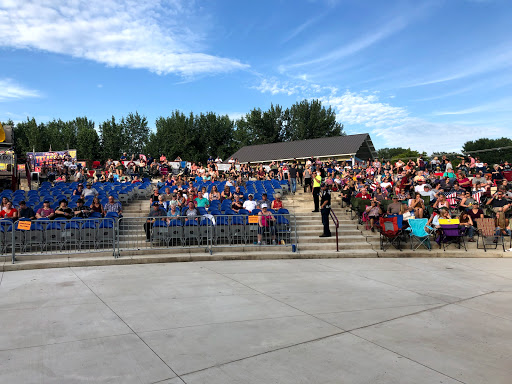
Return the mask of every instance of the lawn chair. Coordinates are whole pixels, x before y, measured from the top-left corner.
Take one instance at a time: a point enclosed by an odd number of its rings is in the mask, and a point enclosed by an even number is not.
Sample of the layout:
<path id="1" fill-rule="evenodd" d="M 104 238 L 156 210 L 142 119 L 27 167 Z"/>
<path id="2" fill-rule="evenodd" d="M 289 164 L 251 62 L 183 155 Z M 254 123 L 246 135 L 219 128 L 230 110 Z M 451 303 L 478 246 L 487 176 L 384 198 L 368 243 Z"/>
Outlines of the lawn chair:
<path id="1" fill-rule="evenodd" d="M 402 232 L 398 224 L 398 216 L 391 217 L 386 217 L 388 218 L 381 217 L 379 221 L 380 225 L 380 249 L 384 251 L 392 246 L 401 251 L 400 245 Z"/>
<path id="2" fill-rule="evenodd" d="M 478 236 L 477 239 L 477 249 L 484 249 L 485 253 L 488 247 L 494 247 L 495 250 L 501 242 L 504 251 L 505 251 L 503 235 L 496 235 L 496 229 L 494 219 L 490 218 L 478 218 L 476 219 L 478 231 L 477 229 Z"/>
<path id="3" fill-rule="evenodd" d="M 422 219 L 408 219 L 409 226 L 406 230 L 409 232 L 409 236 L 411 241 L 411 249 L 414 250 L 418 249 L 420 246 L 424 246 L 426 248 L 430 251 L 431 247 L 430 237 L 434 230 L 432 227 L 426 225 L 429 219 L 424 218 Z"/>
<path id="4" fill-rule="evenodd" d="M 465 232 L 465 228 L 460 226 L 459 224 L 441 224 L 440 220 L 440 229 L 439 236 L 437 240 L 439 244 L 443 246 L 444 252 L 448 248 L 450 244 L 454 244 L 458 246 L 458 250 L 463 246 L 466 252 L 467 250 L 464 238 Z"/>

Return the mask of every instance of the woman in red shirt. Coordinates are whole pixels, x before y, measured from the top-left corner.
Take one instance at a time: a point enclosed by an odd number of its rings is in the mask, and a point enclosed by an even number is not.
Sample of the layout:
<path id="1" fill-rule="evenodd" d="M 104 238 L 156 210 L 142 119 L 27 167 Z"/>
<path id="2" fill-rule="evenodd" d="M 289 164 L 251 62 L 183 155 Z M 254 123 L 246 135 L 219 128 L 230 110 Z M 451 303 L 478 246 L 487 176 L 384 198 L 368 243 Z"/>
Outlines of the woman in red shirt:
<path id="1" fill-rule="evenodd" d="M 5 218 L 17 219 L 18 217 L 18 211 L 14 208 L 12 206 L 12 202 L 8 201 L 4 209 L 0 212 L 0 217 Z"/>
<path id="2" fill-rule="evenodd" d="M 283 203 L 281 199 L 281 195 L 278 193 L 275 195 L 275 199 L 276 200 L 272 201 L 271 208 L 277 211 L 278 210 L 281 208 L 283 208 Z"/>

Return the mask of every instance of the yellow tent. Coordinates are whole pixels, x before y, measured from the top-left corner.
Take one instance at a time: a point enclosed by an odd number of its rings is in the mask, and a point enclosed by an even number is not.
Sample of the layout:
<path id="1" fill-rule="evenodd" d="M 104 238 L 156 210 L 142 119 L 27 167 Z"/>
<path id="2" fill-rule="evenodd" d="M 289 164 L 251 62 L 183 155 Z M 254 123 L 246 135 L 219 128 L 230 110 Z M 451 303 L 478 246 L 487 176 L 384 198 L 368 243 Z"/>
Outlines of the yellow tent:
<path id="1" fill-rule="evenodd" d="M 4 142 L 5 140 L 5 132 L 1 123 L 0 124 L 0 142 Z"/>

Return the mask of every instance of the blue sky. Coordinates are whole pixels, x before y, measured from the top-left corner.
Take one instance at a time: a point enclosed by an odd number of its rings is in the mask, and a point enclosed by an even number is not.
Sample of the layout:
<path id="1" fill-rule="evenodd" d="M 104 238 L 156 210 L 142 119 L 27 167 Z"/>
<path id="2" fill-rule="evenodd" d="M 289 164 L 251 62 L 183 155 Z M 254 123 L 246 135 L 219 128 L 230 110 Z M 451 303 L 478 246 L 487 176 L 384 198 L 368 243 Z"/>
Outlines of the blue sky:
<path id="1" fill-rule="evenodd" d="M 22 121 L 28 116 L 44 122 L 55 118 L 70 119 L 85 115 L 97 123 L 137 111 L 147 117 L 152 128 L 157 117 L 169 115 L 175 109 L 195 113 L 212 111 L 237 118 L 255 107 L 266 109 L 273 103 L 287 107 L 305 98 L 318 98 L 333 108 L 348 134 L 370 132 L 376 148 L 401 146 L 429 152 L 459 150 L 465 141 L 485 137 L 512 137 L 512 2 L 508 0 L 292 0 L 227 1 L 171 0 L 163 1 L 123 0 L 0 0 L 0 120 Z"/>

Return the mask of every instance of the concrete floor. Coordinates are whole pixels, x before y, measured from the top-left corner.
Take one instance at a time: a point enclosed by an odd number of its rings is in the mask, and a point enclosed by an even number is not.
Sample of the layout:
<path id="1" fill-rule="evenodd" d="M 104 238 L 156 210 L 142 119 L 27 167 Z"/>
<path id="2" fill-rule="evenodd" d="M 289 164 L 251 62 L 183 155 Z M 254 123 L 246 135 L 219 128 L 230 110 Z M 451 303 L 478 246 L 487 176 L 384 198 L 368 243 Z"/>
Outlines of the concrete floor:
<path id="1" fill-rule="evenodd" d="M 0 383 L 145 383 L 186 384 L 275 383 L 291 384 L 308 383 L 404 383 L 411 384 L 454 383 L 511 384 L 512 378 L 512 259 L 423 259 L 336 259 L 204 262 L 76 268 L 6 272 L 0 276 Z"/>

